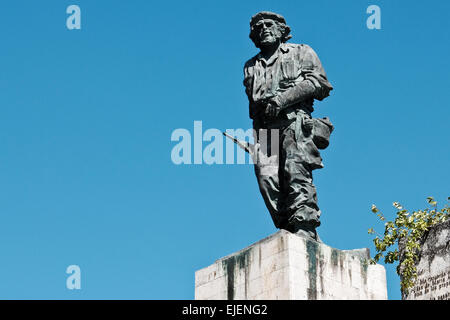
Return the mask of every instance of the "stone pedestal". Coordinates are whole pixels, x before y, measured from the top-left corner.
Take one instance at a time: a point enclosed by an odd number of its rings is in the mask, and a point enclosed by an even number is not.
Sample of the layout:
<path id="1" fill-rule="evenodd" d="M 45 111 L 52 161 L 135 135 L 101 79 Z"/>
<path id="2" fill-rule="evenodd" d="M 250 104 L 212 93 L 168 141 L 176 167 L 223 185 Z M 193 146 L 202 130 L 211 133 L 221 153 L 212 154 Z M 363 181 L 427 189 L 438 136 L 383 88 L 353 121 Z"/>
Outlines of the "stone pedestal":
<path id="1" fill-rule="evenodd" d="M 430 228 L 429 232 L 424 236 L 421 248 L 419 260 L 416 267 L 417 267 L 418 278 L 416 279 L 414 287 L 410 290 L 408 294 L 403 294 L 403 299 L 408 300 L 450 300 L 450 220 Z M 400 247 L 401 252 L 404 250 Z"/>
<path id="2" fill-rule="evenodd" d="M 274 234 L 238 252 L 218 260 L 210 266 L 197 271 L 195 275 L 195 300 L 299 300 L 334 299 L 387 299 L 387 292 L 385 270 L 382 265 L 368 265 L 369 249 L 345 250 L 338 250 L 317 242 L 281 230 Z"/>

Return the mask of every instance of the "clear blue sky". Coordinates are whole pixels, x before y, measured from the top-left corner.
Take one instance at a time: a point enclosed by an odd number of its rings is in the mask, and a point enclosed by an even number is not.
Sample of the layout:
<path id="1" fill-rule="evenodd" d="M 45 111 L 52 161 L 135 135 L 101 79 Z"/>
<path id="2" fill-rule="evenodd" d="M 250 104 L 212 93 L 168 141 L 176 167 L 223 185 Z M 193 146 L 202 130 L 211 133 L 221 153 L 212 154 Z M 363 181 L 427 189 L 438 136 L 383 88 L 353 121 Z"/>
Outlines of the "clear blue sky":
<path id="1" fill-rule="evenodd" d="M 322 152 L 325 168 L 314 172 L 323 224 L 318 230 L 325 243 L 340 249 L 373 248 L 367 228 L 381 225 L 369 209 L 374 202 L 391 218 L 395 212 L 390 203 L 397 200 L 412 210 L 426 207 L 425 197 L 432 195 L 443 204 L 449 194 L 449 58 L 450 2 L 441 0 L 419 1 L 324 1 L 260 1 L 208 1 L 14 0 L 0 3 L 0 107 L 0 298 L 47 299 L 194 299 L 194 271 L 276 232 L 262 200 L 250 165 L 175 166 L 171 161 L 171 132 L 177 128 L 192 129 L 194 120 L 203 120 L 203 128 L 249 128 L 247 99 L 242 84 L 242 68 L 245 61 L 257 52 L 248 37 L 250 16 L 261 10 L 272 10 L 284 15 L 293 31 L 292 42 L 309 44 L 317 51 L 335 89 L 330 97 L 316 105 L 316 117 L 329 116 L 335 125 L 330 147 Z M 66 6 L 77 3 L 82 9 L 82 30 L 69 32 L 66 27 Z M 366 8 L 371 4 L 380 5 L 382 12 L 382 30 L 376 31 L 366 29 Z M 66 290 L 66 267 L 73 264 L 80 265 L 82 272 L 82 290 Z M 387 267 L 389 298 L 400 299 L 399 282 L 393 266 Z"/>

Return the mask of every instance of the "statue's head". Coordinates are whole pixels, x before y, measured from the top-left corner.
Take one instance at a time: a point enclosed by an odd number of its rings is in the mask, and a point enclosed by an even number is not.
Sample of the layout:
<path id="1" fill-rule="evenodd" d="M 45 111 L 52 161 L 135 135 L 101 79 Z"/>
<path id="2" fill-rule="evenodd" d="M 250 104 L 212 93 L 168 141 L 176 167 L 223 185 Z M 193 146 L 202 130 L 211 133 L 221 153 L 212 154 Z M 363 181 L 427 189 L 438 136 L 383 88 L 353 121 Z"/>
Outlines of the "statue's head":
<path id="1" fill-rule="evenodd" d="M 284 43 L 292 37 L 290 34 L 290 27 L 286 25 L 286 22 L 283 16 L 275 13 L 266 11 L 263 11 L 256 14 L 251 18 L 250 25 L 250 34 L 249 36 L 257 48 L 272 46 L 279 43 Z"/>

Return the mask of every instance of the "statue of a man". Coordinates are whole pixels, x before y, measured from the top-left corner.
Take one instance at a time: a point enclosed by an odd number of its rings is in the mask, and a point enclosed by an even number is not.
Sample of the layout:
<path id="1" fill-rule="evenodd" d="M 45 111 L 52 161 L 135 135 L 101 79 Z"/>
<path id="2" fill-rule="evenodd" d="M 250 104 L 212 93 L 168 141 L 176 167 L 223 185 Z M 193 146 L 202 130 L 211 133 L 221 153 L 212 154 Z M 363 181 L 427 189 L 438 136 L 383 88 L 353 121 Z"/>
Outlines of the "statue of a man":
<path id="1" fill-rule="evenodd" d="M 259 12 L 250 19 L 250 37 L 260 52 L 246 63 L 244 69 L 244 83 L 249 102 L 249 113 L 253 123 L 256 145 L 261 145 L 261 132 L 270 132 L 276 129 L 277 135 L 273 135 L 280 149 L 275 152 L 269 149 L 273 142 L 266 143 L 266 155 L 277 154 L 277 167 L 268 171 L 263 162 L 255 163 L 255 171 L 261 193 L 276 227 L 319 241 L 316 229 L 320 224 L 320 212 L 317 202 L 316 190 L 313 184 L 312 170 L 324 167 L 318 149 L 327 148 L 333 127 L 327 118 L 317 119 L 311 117 L 314 100 L 324 100 L 332 89 L 319 59 L 311 47 L 303 44 L 291 44 L 285 42 L 291 38 L 290 29 L 282 15 L 270 12 Z"/>

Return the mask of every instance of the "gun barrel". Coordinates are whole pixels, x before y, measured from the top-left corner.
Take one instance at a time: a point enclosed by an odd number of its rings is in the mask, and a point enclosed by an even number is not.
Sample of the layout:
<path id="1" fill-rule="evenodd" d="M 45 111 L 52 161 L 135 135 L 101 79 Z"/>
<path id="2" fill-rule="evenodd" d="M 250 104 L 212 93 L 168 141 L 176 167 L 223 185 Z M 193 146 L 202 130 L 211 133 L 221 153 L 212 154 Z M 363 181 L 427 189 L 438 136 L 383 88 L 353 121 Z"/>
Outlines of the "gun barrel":
<path id="1" fill-rule="evenodd" d="M 252 149 L 253 145 L 245 141 L 243 142 L 234 137 L 231 136 L 225 132 L 222 132 L 224 136 L 225 136 L 230 139 L 235 143 L 241 148 L 243 149 L 250 154 L 252 154 Z"/>

